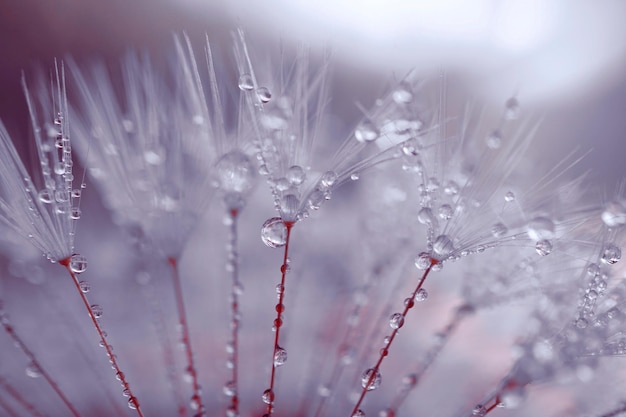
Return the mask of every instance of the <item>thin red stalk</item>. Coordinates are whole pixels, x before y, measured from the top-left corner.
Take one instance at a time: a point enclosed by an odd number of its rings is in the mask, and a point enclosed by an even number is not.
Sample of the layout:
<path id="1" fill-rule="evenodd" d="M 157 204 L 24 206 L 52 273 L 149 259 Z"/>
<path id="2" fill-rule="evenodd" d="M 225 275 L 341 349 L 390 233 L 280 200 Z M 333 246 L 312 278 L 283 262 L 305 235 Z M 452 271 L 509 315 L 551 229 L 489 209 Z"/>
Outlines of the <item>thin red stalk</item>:
<path id="1" fill-rule="evenodd" d="M 0 397 L 0 408 L 1 408 L 6 412 L 9 417 L 19 417 L 13 409 Z"/>
<path id="2" fill-rule="evenodd" d="M 267 406 L 267 415 L 271 416 L 273 412 L 275 398 L 274 391 L 276 367 L 274 359 L 277 352 L 280 347 L 279 343 L 280 335 L 280 330 L 282 326 L 282 314 L 284 311 L 284 298 L 286 277 L 288 270 L 288 256 L 290 239 L 292 227 L 296 223 L 289 221 L 291 222 L 284 222 L 286 229 L 286 237 L 284 249 L 283 262 L 281 266 L 281 281 L 280 285 L 281 290 L 279 294 L 278 301 L 276 308 L 277 315 L 274 321 L 275 333 L 273 353 L 271 363 L 272 365 L 269 390 L 270 396 Z"/>
<path id="3" fill-rule="evenodd" d="M 35 407 L 23 398 L 17 390 L 8 384 L 6 382 L 3 378 L 0 378 L 0 386 L 18 403 L 25 409 L 34 417 L 44 417 L 39 411 L 35 409 Z"/>
<path id="4" fill-rule="evenodd" d="M 181 282 L 177 265 L 177 260 L 171 256 L 168 261 L 172 268 L 173 274 L 173 281 L 180 326 L 182 330 L 182 342 L 185 348 L 188 366 L 187 371 L 190 375 L 192 380 L 192 387 L 193 393 L 191 398 L 192 404 L 202 416 L 206 410 L 202 401 L 200 385 L 198 381 L 197 372 L 194 363 L 194 359 L 185 308 Z"/>
<path id="5" fill-rule="evenodd" d="M 371 385 L 375 378 L 385 357 L 387 356 L 389 348 L 390 348 L 395 338 L 399 331 L 400 327 L 393 330 L 389 337 L 388 342 L 383 348 L 367 382 L 362 389 L 361 394 L 350 415 L 353 416 L 359 409 L 368 391 L 367 387 Z M 408 312 L 413 306 L 414 299 L 417 293 L 421 288 L 432 268 L 438 261 L 434 259 L 431 259 L 431 263 L 427 269 L 426 269 L 412 294 L 410 299 L 412 303 L 407 303 L 401 314 L 403 322 Z"/>
<path id="6" fill-rule="evenodd" d="M 229 410 L 235 413 L 233 415 L 239 415 L 238 365 L 239 353 L 239 349 L 238 345 L 239 341 L 239 313 L 238 287 L 240 286 L 239 277 L 239 269 L 238 250 L 237 246 L 238 240 L 238 228 L 237 230 L 238 212 L 237 208 L 230 210 L 231 221 L 229 235 L 230 246 L 228 259 L 231 264 L 231 277 L 232 281 L 231 302 L 231 335 L 232 351 L 229 359 L 232 363 L 232 370 L 230 383 L 234 391 L 234 395 L 231 396 Z"/>
<path id="7" fill-rule="evenodd" d="M 33 352 L 29 349 L 21 338 L 17 334 L 11 325 L 4 320 L 2 320 L 2 325 L 9 336 L 13 339 L 15 343 L 35 366 L 36 366 L 39 372 L 61 400 L 75 417 L 81 417 L 80 415 L 62 391 L 56 382 L 52 378 L 46 370 L 44 369 L 36 358 Z"/>
<path id="8" fill-rule="evenodd" d="M 128 401 L 129 407 L 135 409 L 139 417 L 144 417 L 138 400 L 134 395 L 126 379 L 117 362 L 117 360 L 107 340 L 104 332 L 93 312 L 88 300 L 86 296 L 81 289 L 78 278 L 72 270 L 70 266 L 70 257 L 69 257 L 59 261 L 59 264 L 65 267 L 70 275 L 74 284 L 98 334 L 109 358 L 111 364 L 116 372 L 116 376 L 123 386 L 124 392 L 128 393 Z"/>

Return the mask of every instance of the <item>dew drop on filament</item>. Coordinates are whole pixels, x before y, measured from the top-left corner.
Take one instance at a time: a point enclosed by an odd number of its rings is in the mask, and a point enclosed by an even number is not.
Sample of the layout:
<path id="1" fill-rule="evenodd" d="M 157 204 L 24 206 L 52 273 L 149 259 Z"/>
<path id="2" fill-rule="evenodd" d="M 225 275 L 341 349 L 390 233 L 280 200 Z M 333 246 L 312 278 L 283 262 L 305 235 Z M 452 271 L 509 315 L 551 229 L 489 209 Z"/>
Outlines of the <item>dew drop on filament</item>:
<path id="1" fill-rule="evenodd" d="M 536 252 L 541 256 L 546 256 L 552 252 L 552 244 L 549 240 L 545 239 L 541 239 L 543 240 L 538 241 L 535 246 Z"/>
<path id="2" fill-rule="evenodd" d="M 254 89 L 253 79 L 252 78 L 250 74 L 243 74 L 239 77 L 238 86 L 242 91 L 250 91 Z"/>
<path id="3" fill-rule="evenodd" d="M 287 228 L 283 221 L 280 217 L 273 217 L 264 222 L 261 232 L 261 236 L 263 243 L 267 246 L 271 248 L 278 248 L 283 246 L 286 244 L 287 232 Z"/>
<path id="4" fill-rule="evenodd" d="M 382 379 L 381 373 L 373 368 L 369 368 L 362 374 L 361 379 L 361 386 L 369 391 L 373 390 L 377 388 L 381 385 Z"/>
<path id="5" fill-rule="evenodd" d="M 276 367 L 284 365 L 287 360 L 287 352 L 285 349 L 281 347 L 277 347 L 277 348 L 274 354 L 274 366 Z"/>
<path id="6" fill-rule="evenodd" d="M 73 273 L 78 274 L 85 272 L 87 268 L 87 261 L 86 257 L 83 256 L 78 254 L 75 254 L 71 256 L 69 266 L 71 270 Z"/>
<path id="7" fill-rule="evenodd" d="M 395 330 L 396 329 L 398 329 L 402 327 L 404 323 L 404 318 L 402 314 L 400 313 L 394 313 L 390 318 L 389 323 L 390 327 Z"/>

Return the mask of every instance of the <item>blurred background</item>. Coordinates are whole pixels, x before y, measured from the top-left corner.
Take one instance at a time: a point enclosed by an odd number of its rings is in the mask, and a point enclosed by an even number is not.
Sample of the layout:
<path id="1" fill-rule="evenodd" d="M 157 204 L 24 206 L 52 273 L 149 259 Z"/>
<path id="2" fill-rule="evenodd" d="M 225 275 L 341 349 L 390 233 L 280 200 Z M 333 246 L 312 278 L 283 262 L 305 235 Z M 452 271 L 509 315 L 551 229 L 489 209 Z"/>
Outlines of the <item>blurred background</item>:
<path id="1" fill-rule="evenodd" d="M 115 66 L 129 47 L 158 54 L 171 49 L 173 32 L 187 31 L 195 45 L 202 45 L 205 32 L 219 55 L 230 57 L 233 29 L 244 28 L 256 56 L 280 44 L 304 44 L 333 51 L 332 111 L 346 130 L 361 115 L 354 102 L 372 103 L 390 83 L 412 70 L 436 82 L 439 72 L 446 72 L 451 100 L 472 100 L 500 110 L 508 97 L 517 96 L 524 112 L 544 119 L 533 149 L 536 161 L 555 161 L 577 147 L 594 150 L 576 169 L 579 174 L 593 168 L 591 178 L 601 196 L 609 194 L 626 175 L 626 25 L 626 1 L 587 2 L 524 0 L 425 1 L 375 0 L 232 0 L 228 1 L 186 0 L 0 0 L 0 116 L 19 147 L 30 141 L 28 114 L 20 84 L 22 70 L 28 74 L 36 67 L 50 68 L 54 58 L 71 55 L 81 64 L 100 57 Z M 158 357 L 159 336 L 152 309 L 161 309 L 172 340 L 176 323 L 167 266 L 162 260 L 137 260 L 127 235 L 115 227 L 91 183 L 83 201 L 77 246 L 89 259 L 88 280 L 93 284 L 91 296 L 105 308 L 104 323 L 139 392 L 155 415 L 171 415 L 174 409 Z M 74 402 L 94 415 L 110 416 L 119 400 L 119 392 L 84 314 L 63 271 L 11 238 L 2 264 L 5 274 L 0 291 L 17 326 L 65 386 L 84 388 L 71 393 Z M 294 309 L 294 322 L 303 323 L 291 332 L 291 362 L 286 366 L 283 387 L 308 393 L 320 379 L 316 372 L 323 358 L 336 352 L 320 350 L 337 338 L 331 325 L 337 317 L 345 318 L 355 284 L 368 272 L 354 248 L 354 240 L 366 234 L 347 201 L 359 192 L 347 187 L 344 197 L 323 209 L 324 220 L 312 218 L 294 238 L 296 275 L 301 281 L 292 300 L 313 300 L 312 309 Z M 223 365 L 229 307 L 224 305 L 230 282 L 221 280 L 225 234 L 222 207 L 216 203 L 188 246 L 181 265 L 196 350 L 203 371 L 207 403 L 226 404 L 220 388 L 227 377 Z M 500 379 L 508 364 L 514 325 L 525 324 L 513 312 L 508 322 L 493 314 L 468 323 L 424 393 L 411 404 L 431 406 L 441 416 L 478 399 Z M 260 411 L 260 388 L 266 385 L 255 376 L 266 371 L 269 338 L 280 253 L 261 246 L 258 228 L 273 213 L 266 186 L 260 183 L 254 203 L 242 218 L 242 274 L 245 278 L 242 366 L 246 371 L 244 411 Z M 445 324 L 447 311 L 459 301 L 443 280 L 434 282 L 431 298 L 423 310 L 429 321 L 414 320 L 413 328 L 429 336 Z M 517 415 L 555 415 L 577 399 L 561 387 L 547 387 L 544 400 Z M 0 373 L 24 376 L 23 357 L 15 352 L 0 356 Z M 44 385 L 33 400 L 40 406 L 51 406 L 50 415 L 63 415 L 63 408 Z M 411 357 L 417 346 L 424 349 L 431 339 L 407 337 L 397 357 Z M 485 350 L 467 349 L 468 339 L 493 331 Z M 391 287 L 388 308 L 405 296 L 405 288 Z M 398 375 L 406 370 L 406 362 L 388 361 Z M 151 290 L 140 271 L 155 276 Z M 28 393 L 32 380 L 14 382 Z M 12 341 L 2 335 L 3 353 L 8 352 Z M 397 254 L 380 253 L 375 254 L 388 261 Z M 335 231 L 341 218 L 342 236 Z M 395 386 L 384 386 L 387 395 Z M 596 385 L 601 399 L 603 385 Z M 473 385 L 481 377 L 483 386 Z"/>
<path id="2" fill-rule="evenodd" d="M 603 183 L 613 184 L 624 176 L 626 118 L 622 116 L 626 105 L 626 31 L 623 22 L 626 17 L 626 3 L 616 0 L 598 3 L 586 2 L 527 0 L 479 0 L 403 1 L 363 0 L 271 0 L 260 2 L 249 0 L 215 1 L 193 0 L 114 0 L 105 2 L 70 0 L 3 0 L 0 4 L 0 116 L 11 131 L 24 132 L 27 121 L 19 80 L 21 71 L 29 71 L 35 62 L 48 66 L 54 58 L 70 54 L 81 60 L 96 56 L 115 60 L 129 48 L 159 50 L 171 45 L 171 32 L 187 31 L 191 37 L 199 39 L 207 32 L 213 44 L 228 48 L 233 28 L 243 27 L 254 45 L 305 43 L 312 46 L 329 48 L 334 55 L 335 75 L 348 97 L 370 97 L 380 93 L 364 87 L 402 76 L 411 68 L 427 77 L 439 70 L 445 70 L 454 89 L 482 103 L 501 103 L 515 94 L 525 109 L 546 117 L 538 142 L 541 152 L 559 153 L 580 144 L 596 149 L 581 170 L 594 165 L 595 174 Z M 349 112 L 354 112 L 354 106 L 337 106 Z"/>

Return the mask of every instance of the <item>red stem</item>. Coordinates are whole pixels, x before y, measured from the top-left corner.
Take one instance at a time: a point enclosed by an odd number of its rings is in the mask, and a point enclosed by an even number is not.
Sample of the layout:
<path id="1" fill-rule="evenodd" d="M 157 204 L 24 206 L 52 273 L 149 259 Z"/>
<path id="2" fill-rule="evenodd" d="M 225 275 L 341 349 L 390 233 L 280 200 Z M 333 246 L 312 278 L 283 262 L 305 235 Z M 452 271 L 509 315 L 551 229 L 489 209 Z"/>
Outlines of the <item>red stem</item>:
<path id="1" fill-rule="evenodd" d="M 2 324 L 5 330 L 27 357 L 37 368 L 39 372 L 70 411 L 75 417 L 82 417 L 70 402 L 58 385 L 41 365 L 34 355 L 19 336 L 16 333 L 11 325 L 3 321 Z"/>
<path id="2" fill-rule="evenodd" d="M 173 272 L 173 280 L 180 327 L 181 326 L 182 332 L 182 341 L 184 345 L 186 353 L 188 366 L 187 370 L 190 374 L 192 379 L 192 385 L 193 393 L 191 402 L 197 404 L 197 410 L 202 416 L 205 411 L 205 408 L 202 401 L 201 393 L 201 389 L 198 381 L 197 372 L 194 364 L 194 360 L 185 308 L 181 282 L 177 266 L 177 260 L 171 256 L 168 261 L 172 268 Z"/>
<path id="3" fill-rule="evenodd" d="M 390 348 L 400 328 L 393 329 L 393 331 L 389 337 L 388 342 L 383 348 L 367 382 L 363 388 L 361 394 L 350 415 L 351 417 L 359 410 L 360 406 L 363 401 L 368 390 L 367 388 L 371 385 L 375 378 L 385 357 L 387 356 L 389 348 Z M 412 294 L 410 299 L 412 302 L 406 304 L 401 316 L 403 322 L 409 310 L 413 307 L 416 294 L 421 288 L 433 266 L 439 262 L 435 259 L 431 259 L 431 263 L 427 269 L 424 272 L 418 284 Z"/>
<path id="4" fill-rule="evenodd" d="M 59 261 L 59 264 L 65 267 L 70 275 L 75 286 L 88 313 L 104 347 L 111 363 L 116 373 L 116 377 L 120 380 L 125 392 L 129 394 L 128 404 L 134 408 L 139 417 L 144 417 L 138 400 L 134 395 L 126 379 L 117 362 L 116 356 L 115 356 L 97 319 L 94 314 L 87 298 L 81 289 L 79 282 L 76 275 L 70 267 L 70 257 L 69 257 Z"/>
<path id="5" fill-rule="evenodd" d="M 272 358 L 272 366 L 269 389 L 272 394 L 269 402 L 267 405 L 267 413 L 270 417 L 273 412 L 273 406 L 275 398 L 274 393 L 275 377 L 276 367 L 274 360 L 276 353 L 280 346 L 279 345 L 280 330 L 282 326 L 282 314 L 284 311 L 284 299 L 286 276 L 288 269 L 288 256 L 291 231 L 295 222 L 291 221 L 285 221 L 284 223 L 286 227 L 286 240 L 283 258 L 283 263 L 281 267 L 281 281 L 280 285 L 281 290 L 279 294 L 278 303 L 276 307 L 277 314 L 274 322 L 275 330 L 274 346 Z"/>

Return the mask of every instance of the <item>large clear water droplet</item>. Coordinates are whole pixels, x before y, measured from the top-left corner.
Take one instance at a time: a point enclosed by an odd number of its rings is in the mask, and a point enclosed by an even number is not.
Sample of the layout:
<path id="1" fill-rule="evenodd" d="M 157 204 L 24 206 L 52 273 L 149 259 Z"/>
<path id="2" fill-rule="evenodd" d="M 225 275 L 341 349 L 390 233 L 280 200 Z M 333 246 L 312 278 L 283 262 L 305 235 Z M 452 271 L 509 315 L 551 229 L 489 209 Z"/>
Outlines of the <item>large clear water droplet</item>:
<path id="1" fill-rule="evenodd" d="M 287 351 L 283 348 L 278 346 L 274 354 L 274 366 L 276 367 L 284 365 L 287 360 L 288 354 L 287 356 Z"/>
<path id="2" fill-rule="evenodd" d="M 293 186 L 298 186 L 302 184 L 306 178 L 306 174 L 304 170 L 301 166 L 295 165 L 289 168 L 286 174 L 287 179 Z"/>
<path id="3" fill-rule="evenodd" d="M 375 125 L 369 120 L 365 120 L 358 126 L 354 133 L 355 137 L 358 141 L 362 143 L 366 143 L 374 141 L 378 138 L 379 134 L 377 129 Z"/>
<path id="4" fill-rule="evenodd" d="M 508 231 L 508 228 L 502 223 L 500 222 L 493 225 L 491 231 L 492 236 L 496 237 L 497 238 L 502 237 L 506 235 Z"/>
<path id="5" fill-rule="evenodd" d="M 365 412 L 360 409 L 357 409 L 352 415 L 351 417 L 365 417 Z"/>
<path id="6" fill-rule="evenodd" d="M 338 178 L 337 174 L 333 171 L 328 171 L 324 173 L 320 179 L 319 184 L 319 188 L 322 190 L 328 190 L 334 185 Z"/>
<path id="7" fill-rule="evenodd" d="M 361 386 L 368 391 L 373 390 L 377 388 L 381 385 L 382 379 L 381 373 L 373 368 L 369 368 L 362 374 L 361 379 Z"/>
<path id="8" fill-rule="evenodd" d="M 87 293 L 90 291 L 91 287 L 88 281 L 80 281 L 79 284 L 80 289 L 83 293 Z"/>
<path id="9" fill-rule="evenodd" d="M 446 235 L 439 235 L 435 240 L 433 244 L 433 249 L 435 253 L 441 258 L 445 258 L 449 256 L 455 249 L 452 240 Z"/>
<path id="10" fill-rule="evenodd" d="M 101 306 L 97 304 L 94 304 L 90 306 L 90 307 L 94 317 L 98 319 L 98 318 L 102 317 L 103 313 L 103 310 Z"/>
<path id="11" fill-rule="evenodd" d="M 426 289 L 420 288 L 415 294 L 414 300 L 418 302 L 425 301 L 428 297 L 428 293 Z"/>
<path id="12" fill-rule="evenodd" d="M 283 221 L 280 217 L 271 218 L 264 222 L 261 232 L 261 238 L 263 242 L 267 246 L 273 248 L 278 248 L 283 246 L 286 244 L 287 232 L 287 228 Z"/>
<path id="13" fill-rule="evenodd" d="M 389 320 L 389 325 L 393 330 L 398 329 L 402 327 L 404 323 L 404 316 L 400 313 L 393 313 Z"/>
<path id="14" fill-rule="evenodd" d="M 252 163 L 245 153 L 234 150 L 222 156 L 217 163 L 215 168 L 216 176 L 216 183 L 219 188 L 226 192 L 244 193 L 248 191 L 253 187 L 255 178 L 256 170 Z"/>
<path id="15" fill-rule="evenodd" d="M 484 417 L 487 413 L 487 410 L 483 405 L 479 404 L 475 406 L 472 411 L 472 416 Z"/>
<path id="16" fill-rule="evenodd" d="M 432 262 L 430 254 L 426 252 L 422 252 L 416 257 L 415 261 L 415 265 L 417 269 L 421 270 L 425 270 L 429 267 L 430 267 Z"/>
<path id="17" fill-rule="evenodd" d="M 256 91 L 257 96 L 259 100 L 263 103 L 267 103 L 269 102 L 271 98 L 271 94 L 268 88 L 266 87 L 259 87 Z"/>
<path id="18" fill-rule="evenodd" d="M 539 241 L 538 241 L 535 246 L 536 252 L 541 256 L 545 256 L 551 253 L 552 251 L 552 243 L 549 241 L 551 240 L 543 239 Z"/>
<path id="19" fill-rule="evenodd" d="M 254 89 L 254 85 L 252 77 L 250 74 L 243 74 L 239 77 L 238 86 L 242 91 L 250 91 Z"/>
<path id="20" fill-rule="evenodd" d="M 273 403 L 274 399 L 274 394 L 272 390 L 270 389 L 268 389 L 264 391 L 262 395 L 262 400 L 265 404 L 269 404 Z"/>
<path id="21" fill-rule="evenodd" d="M 614 244 L 610 243 L 605 246 L 601 259 L 603 263 L 611 265 L 616 263 L 620 261 L 622 253 L 620 248 Z"/>
<path id="22" fill-rule="evenodd" d="M 39 191 L 38 196 L 39 200 L 43 203 L 48 204 L 52 203 L 53 197 L 53 193 L 51 190 L 47 189 L 41 189 L 43 190 Z"/>
<path id="23" fill-rule="evenodd" d="M 300 204 L 300 200 L 296 196 L 292 194 L 287 194 L 281 198 L 280 203 L 280 212 L 281 216 L 284 221 L 292 221 L 296 220 L 297 215 Z"/>
<path id="24" fill-rule="evenodd" d="M 87 268 L 87 261 L 86 257 L 83 256 L 78 254 L 75 254 L 71 256 L 69 266 L 72 272 L 76 273 L 74 274 L 79 274 L 85 272 Z"/>

